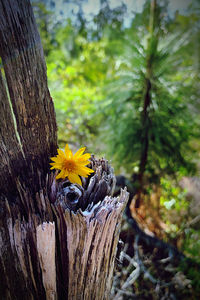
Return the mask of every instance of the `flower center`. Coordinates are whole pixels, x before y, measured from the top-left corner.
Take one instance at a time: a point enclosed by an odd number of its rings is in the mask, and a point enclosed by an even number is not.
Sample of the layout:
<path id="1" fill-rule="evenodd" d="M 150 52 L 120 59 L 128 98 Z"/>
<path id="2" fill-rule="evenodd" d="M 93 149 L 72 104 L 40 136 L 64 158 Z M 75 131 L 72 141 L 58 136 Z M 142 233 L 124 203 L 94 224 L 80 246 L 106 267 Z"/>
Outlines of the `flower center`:
<path id="1" fill-rule="evenodd" d="M 72 160 L 65 160 L 63 163 L 63 167 L 69 171 L 69 172 L 73 172 L 76 168 L 76 165 L 74 161 Z"/>

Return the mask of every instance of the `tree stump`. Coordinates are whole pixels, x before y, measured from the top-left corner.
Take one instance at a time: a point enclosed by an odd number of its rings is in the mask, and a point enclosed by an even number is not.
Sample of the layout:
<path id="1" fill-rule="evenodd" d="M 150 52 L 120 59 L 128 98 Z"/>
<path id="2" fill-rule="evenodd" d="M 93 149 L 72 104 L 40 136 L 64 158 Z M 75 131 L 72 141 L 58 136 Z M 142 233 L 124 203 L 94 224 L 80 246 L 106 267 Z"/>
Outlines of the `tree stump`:
<path id="1" fill-rule="evenodd" d="M 55 115 L 53 103 L 47 86 L 46 69 L 40 38 L 36 26 L 31 6 L 29 0 L 0 0 L 0 55 L 2 62 L 0 73 L 0 107 L 1 111 L 0 126 L 0 273 L 0 299 L 28 299 L 108 299 L 111 288 L 115 256 L 123 211 L 127 202 L 128 194 L 125 189 L 118 198 L 112 198 L 115 181 L 113 170 L 105 159 L 98 160 L 92 157 L 90 166 L 95 172 L 86 179 L 82 179 L 83 187 L 71 184 L 68 180 L 55 181 L 55 174 L 49 172 L 49 158 L 56 154 L 57 144 Z"/>

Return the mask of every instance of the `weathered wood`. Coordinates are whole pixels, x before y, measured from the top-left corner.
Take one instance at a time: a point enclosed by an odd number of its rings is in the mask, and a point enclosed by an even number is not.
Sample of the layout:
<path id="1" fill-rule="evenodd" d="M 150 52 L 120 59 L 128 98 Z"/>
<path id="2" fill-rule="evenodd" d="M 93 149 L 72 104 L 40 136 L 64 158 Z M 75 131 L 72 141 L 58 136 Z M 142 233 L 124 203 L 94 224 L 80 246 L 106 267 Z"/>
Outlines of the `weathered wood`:
<path id="1" fill-rule="evenodd" d="M 112 198 L 115 182 L 115 177 L 112 169 L 105 159 L 97 160 L 92 156 L 90 167 L 96 171 L 86 179 L 82 178 L 83 187 L 70 184 L 67 180 L 55 181 L 55 174 L 49 174 L 49 158 L 54 155 L 57 147 L 56 136 L 56 128 L 54 108 L 47 86 L 46 69 L 40 39 L 36 27 L 29 0 L 0 0 L 0 54 L 3 65 L 2 76 L 0 72 L 0 107 L 2 115 L 0 121 L 0 293 L 0 299 L 22 299 L 26 300 L 57 299 L 108 299 L 111 287 L 114 263 L 122 215 L 129 194 L 123 190 L 118 198 Z"/>
<path id="2" fill-rule="evenodd" d="M 41 225 L 37 226 L 36 230 L 37 244 L 37 249 L 39 256 L 40 264 L 42 271 L 42 275 L 43 283 L 46 293 L 46 298 L 49 299 L 56 299 L 56 274 L 55 253 L 55 245 L 56 247 L 55 238 L 55 223 L 47 223 L 45 222 Z"/>
<path id="3" fill-rule="evenodd" d="M 15 184 L 15 177 L 18 177 L 23 168 L 24 163 L 23 162 L 24 158 L 23 157 L 22 150 L 16 136 L 15 131 L 15 126 L 14 121 L 12 117 L 11 107 L 10 107 L 5 84 L 4 84 L 2 75 L 0 69 L 0 110 L 1 114 L 0 123 L 0 138 L 1 136 L 0 145 L 0 191 L 8 193 L 9 192 L 13 193 L 16 189 Z M 13 173 L 15 175 L 13 178 Z"/>
<path id="4" fill-rule="evenodd" d="M 60 244 L 63 250 L 68 250 L 66 251 L 62 251 L 62 261 L 68 261 L 67 278 L 67 299 L 95 299 L 109 299 L 112 282 L 113 272 L 115 257 L 120 230 L 121 216 L 124 207 L 126 203 L 127 195 L 126 191 L 122 191 L 120 198 L 105 197 L 105 199 L 92 207 L 90 211 L 80 211 L 74 214 L 67 210 L 63 213 L 58 206 L 56 213 L 59 221 L 63 215 L 63 223 L 59 224 L 58 230 L 60 233 L 65 231 L 65 239 L 60 235 Z"/>
<path id="5" fill-rule="evenodd" d="M 60 287 L 61 297 L 65 297 L 70 300 L 75 299 L 109 299 L 113 274 L 113 270 L 123 211 L 127 203 L 128 195 L 126 191 L 121 191 L 121 195 L 115 199 L 111 197 L 115 184 L 115 179 L 112 168 L 108 164 L 107 160 L 96 160 L 93 158 L 91 162 L 91 166 L 95 171 L 94 175 L 84 182 L 83 194 L 80 196 L 80 200 L 74 210 L 70 210 L 68 202 L 67 195 L 61 197 L 57 196 L 57 200 L 53 203 L 53 208 L 56 216 L 58 228 L 61 262 L 59 274 L 65 287 Z M 106 194 L 102 193 L 105 189 Z M 60 196 L 60 190 L 58 186 L 59 194 Z M 100 189 L 103 185 L 103 190 Z M 89 201 L 86 200 L 89 196 Z"/>
<path id="6" fill-rule="evenodd" d="M 10 167 L 13 177 L 17 177 L 15 171 L 22 163 L 22 154 L 24 159 L 23 165 L 24 169 L 19 168 L 20 170 L 19 174 L 23 174 L 23 181 L 27 185 L 31 185 L 32 190 L 36 191 L 39 183 L 38 179 L 37 170 L 44 170 L 40 173 L 46 174 L 49 169 L 49 156 L 54 154 L 57 148 L 56 137 L 56 124 L 53 103 L 47 85 L 46 69 L 41 42 L 34 18 L 31 6 L 29 0 L 0 0 L 0 55 L 2 60 L 10 102 L 14 115 L 10 112 L 5 116 L 4 127 L 9 128 L 16 119 L 16 131 L 12 127 L 9 131 L 15 140 L 17 136 L 19 146 L 21 151 L 16 151 L 15 156 L 12 160 L 13 169 Z M 13 143 L 11 139 L 7 139 L 6 149 L 10 149 Z M 4 99 L 4 103 L 6 103 L 8 112 L 8 99 Z M 2 156 L 5 157 L 5 150 Z M 1 177 L 4 175 L 2 170 Z M 3 143 L 0 148 L 3 148 Z"/>
<path id="7" fill-rule="evenodd" d="M 13 0 L 0 0 L 0 54 L 3 67 L 0 77 L 0 107 L 1 111 L 0 128 L 0 269 L 0 299 L 45 299 L 45 291 L 42 281 L 42 274 L 36 240 L 36 227 L 44 221 L 53 221 L 51 208 L 47 198 L 46 178 L 49 171 L 49 157 L 56 152 L 57 145 L 55 115 L 52 101 L 47 87 L 46 68 L 42 52 L 42 47 L 29 1 Z"/>
<path id="8" fill-rule="evenodd" d="M 63 181 L 55 182 L 54 175 L 49 178 L 47 187 L 51 186 L 52 192 L 49 199 L 42 190 L 37 197 L 39 210 L 39 214 L 30 213 L 27 220 L 21 215 L 21 210 L 16 204 L 11 206 L 6 201 L 0 219 L 0 264 L 2 268 L 0 276 L 0 296 L 4 299 L 20 299 L 23 294 L 23 299 L 109 299 L 115 258 L 120 229 L 122 214 L 127 202 L 128 195 L 127 191 L 122 191 L 120 196 L 116 198 L 111 197 L 115 182 L 112 169 L 105 160 L 96 160 L 92 158 L 91 167 L 95 170 L 95 174 L 86 181 L 80 198 L 76 207 L 69 207 L 69 201 L 74 198 L 67 199 L 68 195 L 64 190 Z M 88 194 L 95 176 L 99 177 L 92 189 L 94 197 L 87 204 L 82 200 Z M 104 182 L 107 187 L 107 195 L 102 197 L 98 182 Z M 23 190 L 21 192 L 27 203 L 31 200 Z M 50 206 L 53 208 L 53 217 Z M 32 208 L 28 207 L 29 213 Z M 43 221 L 45 219 L 52 221 Z"/>

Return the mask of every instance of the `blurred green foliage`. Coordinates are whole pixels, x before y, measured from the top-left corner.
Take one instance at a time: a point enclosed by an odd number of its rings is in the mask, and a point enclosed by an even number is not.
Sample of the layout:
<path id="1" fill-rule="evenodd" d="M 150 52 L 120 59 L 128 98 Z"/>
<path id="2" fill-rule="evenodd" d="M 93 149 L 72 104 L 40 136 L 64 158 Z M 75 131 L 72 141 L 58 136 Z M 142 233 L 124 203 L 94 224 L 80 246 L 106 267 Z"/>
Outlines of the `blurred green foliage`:
<path id="1" fill-rule="evenodd" d="M 176 26 L 171 31 L 172 23 L 178 21 L 161 17 L 167 13 L 165 6 L 158 8 L 156 17 L 154 33 L 152 36 L 148 27 L 149 15 L 149 4 L 148 1 L 142 13 L 136 15 L 132 23 L 130 28 L 124 30 L 123 40 L 117 40 L 118 45 L 112 48 L 120 50 L 115 54 L 115 72 L 108 86 L 108 98 L 104 103 L 107 114 L 109 130 L 108 141 L 108 147 L 112 156 L 119 165 L 127 166 L 126 167 L 130 173 L 135 165 L 139 166 L 140 158 L 143 146 L 143 133 L 147 127 L 148 143 L 148 161 L 145 169 L 150 172 L 163 173 L 169 173 L 174 174 L 177 170 L 187 174 L 192 171 L 191 156 L 189 142 L 193 137 L 197 137 L 200 133 L 196 129 L 197 116 L 188 109 L 188 105 L 192 104 L 191 98 L 194 94 L 185 93 L 185 90 L 191 89 L 192 82 L 196 81 L 189 78 L 185 78 L 188 71 L 188 64 L 186 67 L 183 48 L 187 52 L 188 47 L 191 48 L 189 32 L 185 32 L 185 28 L 178 30 Z M 149 68 L 148 63 L 149 57 L 151 61 L 150 78 L 151 88 L 150 92 L 151 102 L 148 108 L 148 119 L 145 124 L 142 116 L 144 109 L 144 92 L 146 87 Z M 108 46 L 112 47 L 112 43 Z"/>
<path id="2" fill-rule="evenodd" d="M 56 44 L 54 48 L 47 57 L 47 72 L 51 94 L 55 103 L 59 132 L 59 143 L 61 146 L 68 142 L 77 146 L 85 144 L 91 147 L 92 143 L 89 141 L 94 140 L 97 130 L 100 124 L 100 120 L 97 114 L 97 107 L 99 102 L 102 98 L 102 94 L 101 89 L 106 72 L 108 63 L 105 56 L 104 44 L 96 42 L 87 42 L 87 39 L 78 32 L 77 28 L 74 28 L 69 19 L 64 27 L 59 27 L 55 29 Z"/>
<path id="3" fill-rule="evenodd" d="M 148 145 L 144 172 L 149 181 L 161 184 L 162 194 L 160 200 L 163 221 L 169 226 L 169 237 L 173 239 L 180 231 L 184 233 L 184 241 L 182 245 L 184 252 L 196 259 L 200 250 L 200 245 L 196 242 L 197 234 L 199 239 L 199 231 L 194 229 L 183 229 L 188 220 L 187 216 L 188 202 L 174 179 L 186 175 L 195 174 L 200 151 L 198 139 L 200 138 L 200 121 L 199 117 L 200 103 L 199 99 L 200 91 L 199 85 L 200 53 L 200 11 L 199 1 L 194 0 L 188 9 L 187 15 L 176 14 L 169 15 L 166 1 L 162 1 L 157 4 L 152 21 L 150 11 L 150 1 L 146 1 L 142 11 L 133 15 L 129 22 L 129 26 L 124 26 L 126 7 L 124 3 L 112 10 L 107 1 L 101 1 L 101 6 L 98 13 L 88 20 L 80 10 L 75 19 L 71 18 L 63 18 L 61 22 L 55 20 L 55 12 L 48 10 L 44 3 L 33 1 L 34 11 L 38 24 L 46 58 L 49 87 L 55 105 L 58 127 L 58 139 L 61 147 L 68 143 L 75 148 L 85 145 L 93 152 L 100 156 L 105 154 L 111 160 L 117 172 L 124 172 L 129 178 L 134 173 L 138 173 L 140 168 L 145 138 Z M 145 100 L 148 83 L 150 101 L 145 111 Z M 176 215 L 181 215 L 180 221 L 169 219 L 173 210 Z"/>
<path id="4" fill-rule="evenodd" d="M 50 90 L 55 103 L 59 132 L 59 142 L 61 146 L 68 142 L 77 146 L 85 144 L 93 151 L 97 153 L 106 153 L 116 167 L 122 167 L 130 174 L 139 166 L 141 153 L 143 145 L 143 132 L 148 126 L 148 139 L 149 143 L 148 156 L 146 167 L 147 172 L 160 174 L 181 172 L 187 174 L 195 169 L 191 159 L 191 153 L 195 154 L 190 143 L 193 137 L 198 137 L 197 124 L 198 120 L 196 112 L 198 93 L 197 80 L 199 75 L 196 64 L 199 54 L 195 47 L 191 47 L 196 41 L 199 17 L 193 11 L 187 16 L 182 16 L 178 14 L 173 18 L 168 16 L 166 3 L 157 7 L 153 35 L 150 34 L 149 21 L 149 1 L 147 1 L 141 13 L 136 13 L 128 28 L 123 27 L 125 5 L 113 10 L 105 4 L 93 19 L 94 28 L 87 26 L 87 22 L 81 14 L 81 21 L 74 25 L 69 18 L 61 23 L 53 23 L 53 12 L 49 12 L 43 4 L 39 3 L 35 4 L 35 12 L 38 21 L 46 57 L 49 83 Z M 149 119 L 145 125 L 142 119 L 145 86 L 147 77 L 147 60 L 151 58 L 151 102 L 148 108 Z"/>

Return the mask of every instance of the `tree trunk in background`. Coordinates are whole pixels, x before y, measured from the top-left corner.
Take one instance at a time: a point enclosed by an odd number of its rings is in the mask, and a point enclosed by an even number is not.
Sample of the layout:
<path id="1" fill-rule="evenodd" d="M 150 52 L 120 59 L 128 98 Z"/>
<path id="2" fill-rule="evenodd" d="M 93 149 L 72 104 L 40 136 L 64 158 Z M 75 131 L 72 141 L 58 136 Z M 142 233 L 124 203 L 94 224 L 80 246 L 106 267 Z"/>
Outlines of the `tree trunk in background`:
<path id="1" fill-rule="evenodd" d="M 143 189 L 144 179 L 144 175 L 148 159 L 149 141 L 149 134 L 150 122 L 149 110 L 151 102 L 151 93 L 152 85 L 151 83 L 153 70 L 152 69 L 153 61 L 157 45 L 157 38 L 154 33 L 155 22 L 156 0 L 152 0 L 151 2 L 149 22 L 149 36 L 147 48 L 146 65 L 146 74 L 144 84 L 143 105 L 143 109 L 141 115 L 141 122 L 143 129 L 142 128 L 141 145 L 141 152 L 139 168 L 138 179 L 139 186 L 135 198 L 135 208 L 139 208 L 141 200 Z"/>
<path id="2" fill-rule="evenodd" d="M 83 189 L 70 184 L 74 194 L 73 202 L 63 182 L 56 182 L 53 174 L 49 175 L 49 157 L 56 154 L 57 145 L 55 113 L 53 104 L 47 85 L 46 68 L 40 39 L 36 26 L 31 6 L 29 0 L 0 0 L 0 55 L 3 67 L 0 71 L 0 107 L 1 111 L 0 126 L 0 271 L 0 299 L 108 299 L 111 286 L 115 254 L 119 233 L 122 212 L 127 201 L 127 191 L 122 192 L 119 198 L 111 198 L 115 181 L 112 169 L 105 160 L 91 160 L 91 167 L 95 170 L 95 174 L 84 182 Z"/>

